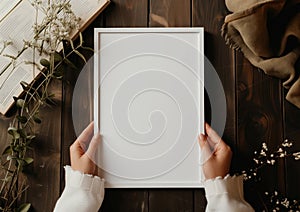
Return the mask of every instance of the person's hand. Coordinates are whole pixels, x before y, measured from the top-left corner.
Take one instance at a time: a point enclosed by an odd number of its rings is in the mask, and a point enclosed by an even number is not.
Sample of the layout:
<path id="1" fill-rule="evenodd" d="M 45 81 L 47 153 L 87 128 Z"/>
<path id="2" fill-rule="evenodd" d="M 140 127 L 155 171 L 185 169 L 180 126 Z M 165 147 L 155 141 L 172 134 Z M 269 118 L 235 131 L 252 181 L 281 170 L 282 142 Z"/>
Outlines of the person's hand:
<path id="1" fill-rule="evenodd" d="M 94 128 L 94 124 L 92 121 L 80 135 L 74 143 L 70 146 L 70 150 L 71 166 L 73 170 L 77 170 L 80 171 L 85 174 L 97 175 L 97 167 L 93 161 L 92 162 L 91 157 L 95 157 L 97 148 L 101 140 L 101 137 L 98 133 L 93 136 Z M 87 151 L 85 149 L 88 147 Z"/>
<path id="2" fill-rule="evenodd" d="M 229 173 L 230 167 L 231 162 L 232 152 L 230 148 L 211 127 L 207 124 L 205 124 L 205 128 L 207 135 L 200 134 L 198 138 L 200 146 L 203 152 L 204 151 L 212 151 L 209 143 L 211 142 L 215 144 L 216 144 L 214 151 L 211 156 L 203 165 L 203 172 L 205 176 L 206 179 L 210 179 L 215 178 L 219 176 L 224 177 Z M 210 142 L 206 141 L 209 140 Z"/>

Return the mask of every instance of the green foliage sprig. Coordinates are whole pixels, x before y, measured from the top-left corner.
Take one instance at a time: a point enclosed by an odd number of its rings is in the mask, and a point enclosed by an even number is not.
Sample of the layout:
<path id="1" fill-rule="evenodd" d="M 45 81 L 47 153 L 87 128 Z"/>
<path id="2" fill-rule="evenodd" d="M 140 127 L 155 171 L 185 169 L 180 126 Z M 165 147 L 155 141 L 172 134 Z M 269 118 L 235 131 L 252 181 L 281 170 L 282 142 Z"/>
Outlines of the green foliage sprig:
<path id="1" fill-rule="evenodd" d="M 71 55 L 76 54 L 86 63 L 86 59 L 81 52 L 84 49 L 94 51 L 91 49 L 83 46 L 83 37 L 79 33 L 79 43 L 75 45 L 70 37 L 72 33 L 78 29 L 80 19 L 76 16 L 72 10 L 69 0 L 35 0 L 31 2 L 36 12 L 36 20 L 33 24 L 33 36 L 32 40 L 24 40 L 23 48 L 19 51 L 17 55 L 10 55 L 4 54 L 5 50 L 8 46 L 13 45 L 13 41 L 2 41 L 2 48 L 0 48 L 0 55 L 11 59 L 6 67 L 0 71 L 0 76 L 6 71 L 13 71 L 22 64 L 29 64 L 32 69 L 34 75 L 39 70 L 41 77 L 35 79 L 29 84 L 23 81 L 21 83 L 24 93 L 23 98 L 15 98 L 15 102 L 17 110 L 14 118 L 7 131 L 10 136 L 9 144 L 5 149 L 0 159 L 1 166 L 0 173 L 0 211 L 18 211 L 27 212 L 31 206 L 30 203 L 20 203 L 23 193 L 29 187 L 26 182 L 26 178 L 21 177 L 24 168 L 34 162 L 33 158 L 27 156 L 35 137 L 34 125 L 42 122 L 39 111 L 42 106 L 48 105 L 54 102 L 53 98 L 55 94 L 49 92 L 49 85 L 52 80 L 59 80 L 63 78 L 65 70 L 69 68 L 76 69 L 76 67 L 69 59 Z M 32 60 L 24 61 L 19 61 L 20 56 L 25 52 L 31 50 L 35 54 Z M 37 61 L 36 58 L 43 58 Z M 69 46 L 68 50 L 64 46 Z"/>

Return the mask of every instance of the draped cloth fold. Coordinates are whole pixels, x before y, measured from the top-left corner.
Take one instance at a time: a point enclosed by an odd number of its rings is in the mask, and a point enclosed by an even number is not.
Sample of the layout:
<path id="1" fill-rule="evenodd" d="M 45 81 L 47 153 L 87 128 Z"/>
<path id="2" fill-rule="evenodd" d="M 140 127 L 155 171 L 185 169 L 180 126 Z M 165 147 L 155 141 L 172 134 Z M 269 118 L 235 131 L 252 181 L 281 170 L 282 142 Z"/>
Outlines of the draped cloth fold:
<path id="1" fill-rule="evenodd" d="M 261 69 L 267 74 L 284 80 L 283 85 L 288 91 L 286 97 L 287 100 L 299 108 L 300 108 L 300 20 L 300 0 L 225 0 L 226 6 L 232 13 L 226 16 L 222 29 L 222 35 L 229 46 L 235 49 L 241 50 L 246 58 L 255 66 Z"/>

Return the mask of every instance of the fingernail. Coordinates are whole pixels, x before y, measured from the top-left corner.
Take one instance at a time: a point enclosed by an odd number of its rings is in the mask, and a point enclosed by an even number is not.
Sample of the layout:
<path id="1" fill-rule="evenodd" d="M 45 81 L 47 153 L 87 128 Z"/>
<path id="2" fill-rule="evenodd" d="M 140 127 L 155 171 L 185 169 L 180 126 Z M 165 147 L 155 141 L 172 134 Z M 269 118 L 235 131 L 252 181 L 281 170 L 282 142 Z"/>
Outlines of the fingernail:
<path id="1" fill-rule="evenodd" d="M 205 140 L 205 136 L 202 134 L 200 134 L 199 137 L 200 140 L 204 141 Z"/>
<path id="2" fill-rule="evenodd" d="M 101 134 L 97 132 L 97 133 L 94 134 L 94 138 L 96 139 L 100 139 L 101 138 Z"/>

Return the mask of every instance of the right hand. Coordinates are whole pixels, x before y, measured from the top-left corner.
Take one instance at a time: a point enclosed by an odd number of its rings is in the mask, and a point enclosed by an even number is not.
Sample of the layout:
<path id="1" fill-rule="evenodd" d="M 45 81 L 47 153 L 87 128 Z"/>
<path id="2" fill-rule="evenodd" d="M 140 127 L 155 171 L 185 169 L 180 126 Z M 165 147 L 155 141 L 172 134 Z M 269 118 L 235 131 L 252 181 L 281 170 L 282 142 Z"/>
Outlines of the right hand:
<path id="1" fill-rule="evenodd" d="M 201 134 L 200 134 L 198 138 L 201 149 L 205 151 L 211 151 L 210 148 L 209 143 L 207 143 L 207 139 L 211 140 L 213 143 L 217 143 L 216 147 L 210 158 L 204 163 L 203 168 L 203 172 L 205 176 L 206 179 L 211 179 L 215 178 L 219 176 L 224 177 L 229 173 L 232 155 L 232 152 L 230 148 L 220 137 L 208 124 L 205 124 L 205 128 L 207 135 Z"/>
<path id="2" fill-rule="evenodd" d="M 94 124 L 92 121 L 81 134 L 77 139 L 70 147 L 70 152 L 71 166 L 73 170 L 77 170 L 85 174 L 97 175 L 97 167 L 92 158 L 95 158 L 97 150 L 98 147 L 101 141 L 101 137 L 99 133 L 94 135 Z M 85 151 L 83 147 L 87 147 L 88 145 L 88 149 Z"/>

